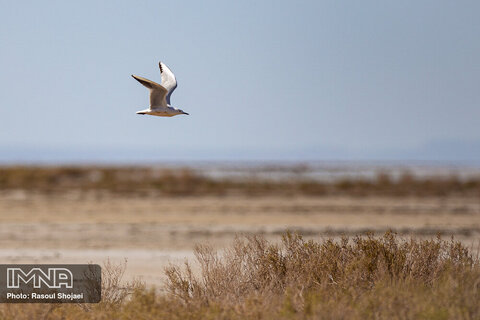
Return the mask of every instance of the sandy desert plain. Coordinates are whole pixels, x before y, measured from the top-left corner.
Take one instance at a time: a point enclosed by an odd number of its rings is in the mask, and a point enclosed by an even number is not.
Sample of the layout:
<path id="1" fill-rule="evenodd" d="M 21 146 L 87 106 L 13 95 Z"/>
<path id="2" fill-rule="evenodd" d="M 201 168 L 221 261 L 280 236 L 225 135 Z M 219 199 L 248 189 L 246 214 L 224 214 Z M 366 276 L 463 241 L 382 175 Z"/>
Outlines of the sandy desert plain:
<path id="1" fill-rule="evenodd" d="M 229 245 L 238 234 L 260 234 L 275 243 L 286 230 L 296 231 L 308 239 L 338 238 L 342 235 L 352 236 L 372 232 L 378 236 L 391 229 L 402 237 L 430 238 L 439 235 L 445 239 L 453 237 L 474 250 L 478 250 L 480 238 L 480 177 L 477 171 L 441 169 L 417 171 L 411 169 L 369 168 L 369 172 L 311 168 L 307 165 L 241 167 L 219 175 L 219 170 L 182 168 L 144 167 L 103 167 L 89 166 L 67 167 L 3 167 L 0 171 L 0 260 L 4 263 L 97 263 L 101 265 L 108 260 L 117 265 L 126 261 L 125 280 L 139 279 L 147 285 L 161 288 L 165 276 L 163 270 L 169 263 L 181 263 L 186 259 L 193 260 L 193 247 L 198 243 L 208 243 L 219 249 Z"/>

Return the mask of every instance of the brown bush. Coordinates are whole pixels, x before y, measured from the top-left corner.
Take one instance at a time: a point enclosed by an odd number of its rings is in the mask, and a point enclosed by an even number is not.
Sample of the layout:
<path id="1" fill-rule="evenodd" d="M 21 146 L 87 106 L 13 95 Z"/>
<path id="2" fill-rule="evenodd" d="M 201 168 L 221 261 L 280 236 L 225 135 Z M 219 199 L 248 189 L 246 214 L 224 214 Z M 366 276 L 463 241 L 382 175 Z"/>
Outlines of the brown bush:
<path id="1" fill-rule="evenodd" d="M 108 264 L 104 267 L 103 298 L 102 303 L 87 305 L 33 305 L 1 305 L 0 310 L 0 319 L 356 319 L 480 319 L 480 261 L 462 245 L 456 241 L 428 240 L 400 240 L 391 232 L 377 239 L 371 235 L 321 241 L 305 241 L 298 235 L 286 233 L 281 244 L 270 244 L 260 236 L 239 237 L 232 246 L 219 254 L 207 245 L 199 245 L 195 250 L 197 263 L 193 266 L 187 263 L 183 266 L 172 265 L 165 269 L 167 277 L 166 292 L 162 293 L 138 284 L 119 285 L 124 266 L 116 267 Z"/>
<path id="2" fill-rule="evenodd" d="M 290 196 L 294 195 L 317 196 L 342 195 L 359 197 L 364 196 L 449 196 L 454 195 L 480 197 L 480 178 L 461 179 L 455 176 L 446 177 L 417 178 L 406 172 L 396 180 L 385 172 L 380 172 L 375 179 L 357 179 L 345 178 L 331 182 L 301 179 L 294 179 L 289 181 L 263 180 L 259 178 L 239 179 L 232 178 L 219 180 L 203 176 L 191 168 L 165 169 L 142 167 L 135 168 L 129 167 L 2 167 L 0 171 L 0 190 L 22 189 L 35 192 L 60 193 L 72 190 L 109 192 L 114 193 L 144 196 L 161 194 L 171 196 L 192 196 L 213 195 L 217 196 L 232 195 L 258 196 L 273 195 Z"/>
<path id="3" fill-rule="evenodd" d="M 282 296 L 287 292 L 299 299 L 294 307 L 300 311 L 305 302 L 303 298 L 310 293 L 320 291 L 344 292 L 353 289 L 358 293 L 370 290 L 379 282 L 410 282 L 429 287 L 447 274 L 459 274 L 466 270 L 478 270 L 478 263 L 461 243 L 452 241 L 446 242 L 439 239 L 420 241 L 401 241 L 392 233 L 388 232 L 378 240 L 371 235 L 351 239 L 344 237 L 340 241 L 326 240 L 322 242 L 304 241 L 301 236 L 289 233 L 285 234 L 281 245 L 271 244 L 261 237 L 255 236 L 237 239 L 233 246 L 220 255 L 207 246 L 198 246 L 195 251 L 196 258 L 201 268 L 201 274 L 197 277 L 193 275 L 191 266 L 187 264 L 183 270 L 178 266 L 170 266 L 166 271 L 168 278 L 167 286 L 171 295 L 188 304 L 205 305 L 216 303 L 223 305 L 236 305 L 254 297 L 259 298 Z"/>

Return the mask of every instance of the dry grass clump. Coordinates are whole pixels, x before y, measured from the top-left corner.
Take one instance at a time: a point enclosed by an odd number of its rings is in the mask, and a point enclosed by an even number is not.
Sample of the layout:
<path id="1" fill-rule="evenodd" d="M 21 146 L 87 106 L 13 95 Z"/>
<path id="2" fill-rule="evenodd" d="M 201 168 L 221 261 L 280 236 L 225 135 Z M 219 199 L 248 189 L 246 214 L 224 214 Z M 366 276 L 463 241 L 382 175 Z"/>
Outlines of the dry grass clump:
<path id="1" fill-rule="evenodd" d="M 260 237 L 252 237 L 238 240 L 220 256 L 207 246 L 197 246 L 196 256 L 201 268 L 200 276 L 195 276 L 187 263 L 183 270 L 177 265 L 167 268 L 169 298 L 179 304 L 183 312 L 189 317 L 218 315 L 219 318 L 265 318 L 269 319 L 286 318 L 331 318 L 335 319 L 394 318 L 402 319 L 435 318 L 442 319 L 446 317 L 473 319 L 480 317 L 480 265 L 478 259 L 473 257 L 465 247 L 454 241 L 446 242 L 439 239 L 422 241 L 401 241 L 391 232 L 378 239 L 371 235 L 349 239 L 345 237 L 339 241 L 327 240 L 321 242 L 305 241 L 299 235 L 285 234 L 281 245 L 270 244 Z"/>
<path id="2" fill-rule="evenodd" d="M 216 196 L 233 195 L 255 196 L 276 195 L 288 196 L 295 195 L 320 196 L 338 195 L 359 196 L 445 196 L 455 195 L 480 197 L 480 178 L 461 179 L 455 176 L 447 177 L 418 178 L 406 172 L 397 179 L 386 173 L 379 173 L 375 179 L 356 179 L 346 178 L 331 182 L 300 179 L 294 179 L 287 181 L 266 180 L 259 178 L 242 178 L 214 179 L 203 176 L 193 169 L 187 168 L 182 168 L 174 170 L 168 169 L 140 167 L 23 167 L 0 167 L 0 190 L 10 190 L 21 189 L 31 191 L 47 193 L 59 193 L 71 191 L 91 191 L 142 196 L 162 195 L 175 196 L 197 196 L 212 195 Z"/>
<path id="3" fill-rule="evenodd" d="M 201 184 L 202 180 L 195 172 L 187 168 L 177 170 L 142 168 L 119 167 L 25 167 L 20 166 L 0 168 L 0 190 L 19 189 L 41 192 L 63 192 L 72 190 L 89 191 L 87 190 L 104 191 L 119 193 L 135 192 L 141 194 L 154 190 L 166 194 L 171 193 L 190 194 Z"/>
<path id="4" fill-rule="evenodd" d="M 400 197 L 407 196 L 446 196 L 453 195 L 480 196 L 480 179 L 476 178 L 462 179 L 454 175 L 446 177 L 429 177 L 419 178 L 407 172 L 405 172 L 396 179 L 384 172 L 379 172 L 374 180 L 358 180 L 344 179 L 337 181 L 332 184 L 334 190 L 340 193 L 361 196 L 373 194 L 373 195 L 394 196 Z"/>
<path id="5" fill-rule="evenodd" d="M 454 241 L 430 240 L 401 240 L 391 233 L 386 233 L 381 239 L 369 235 L 350 239 L 345 237 L 338 241 L 326 240 L 319 242 L 303 240 L 301 236 L 286 233 L 281 244 L 269 243 L 261 237 L 256 236 L 239 238 L 233 245 L 220 254 L 204 244 L 195 249 L 198 268 L 187 263 L 183 266 L 172 265 L 166 269 L 167 280 L 165 293 L 159 293 L 139 285 L 120 286 L 121 269 L 106 274 L 102 303 L 89 305 L 3 305 L 0 309 L 0 319 L 245 319 L 480 319 L 480 262 L 460 243 Z"/>

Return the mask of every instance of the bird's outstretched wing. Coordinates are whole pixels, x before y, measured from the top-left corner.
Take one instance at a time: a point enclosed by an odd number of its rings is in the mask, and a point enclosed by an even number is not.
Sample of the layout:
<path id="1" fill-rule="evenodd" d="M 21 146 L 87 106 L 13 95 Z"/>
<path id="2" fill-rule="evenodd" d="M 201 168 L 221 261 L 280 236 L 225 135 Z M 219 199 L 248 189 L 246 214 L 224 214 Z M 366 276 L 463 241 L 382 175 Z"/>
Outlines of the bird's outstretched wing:
<path id="1" fill-rule="evenodd" d="M 175 76 L 171 70 L 163 63 L 159 61 L 159 66 L 161 74 L 161 82 L 162 86 L 168 90 L 168 92 L 166 97 L 166 101 L 169 105 L 170 103 L 170 96 L 177 86 L 177 82 Z"/>
<path id="2" fill-rule="evenodd" d="M 161 106 L 165 107 L 167 106 L 167 102 L 166 98 L 168 93 L 168 91 L 166 88 L 155 82 L 139 76 L 132 75 L 132 77 L 138 81 L 143 85 L 149 89 L 150 93 L 150 107 Z"/>

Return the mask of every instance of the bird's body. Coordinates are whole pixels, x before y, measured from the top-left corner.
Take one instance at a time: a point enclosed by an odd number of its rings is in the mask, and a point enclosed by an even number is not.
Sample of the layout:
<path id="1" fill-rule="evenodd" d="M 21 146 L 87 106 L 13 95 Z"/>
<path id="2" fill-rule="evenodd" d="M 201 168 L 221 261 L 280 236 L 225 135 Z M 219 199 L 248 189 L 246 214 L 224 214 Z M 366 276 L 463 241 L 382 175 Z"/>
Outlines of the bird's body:
<path id="1" fill-rule="evenodd" d="M 169 117 L 181 114 L 189 114 L 181 110 L 170 105 L 170 96 L 177 86 L 176 78 L 169 68 L 160 61 L 159 66 L 161 74 L 161 85 L 155 82 L 139 76 L 132 75 L 133 78 L 149 89 L 150 93 L 150 105 L 149 109 L 135 112 L 138 114 L 144 114 L 156 116 Z"/>
<path id="2" fill-rule="evenodd" d="M 171 117 L 179 114 L 183 114 L 176 109 L 171 107 L 157 107 L 159 108 L 151 109 L 147 109 L 135 112 L 137 113 L 135 114 L 149 115 L 167 117 Z"/>

